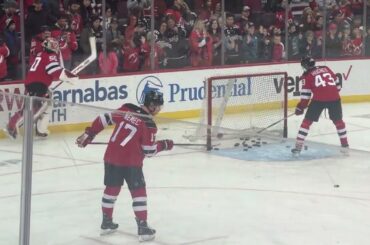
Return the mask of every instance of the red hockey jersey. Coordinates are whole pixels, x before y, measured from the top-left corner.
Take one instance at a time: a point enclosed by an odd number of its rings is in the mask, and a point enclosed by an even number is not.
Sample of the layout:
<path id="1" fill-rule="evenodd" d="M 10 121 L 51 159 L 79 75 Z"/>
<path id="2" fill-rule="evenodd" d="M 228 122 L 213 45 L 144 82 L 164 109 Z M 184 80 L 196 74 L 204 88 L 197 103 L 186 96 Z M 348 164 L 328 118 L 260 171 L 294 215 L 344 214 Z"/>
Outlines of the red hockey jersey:
<path id="1" fill-rule="evenodd" d="M 150 115 L 138 106 L 131 104 L 125 104 L 115 112 L 106 113 L 96 118 L 89 129 L 90 132 L 97 134 L 107 126 L 115 124 L 115 128 L 110 138 L 104 157 L 104 161 L 109 164 L 120 166 L 141 167 L 143 164 L 143 160 L 145 156 L 149 157 L 155 155 L 159 150 L 155 140 L 157 129 L 155 122 L 151 119 Z"/>
<path id="2" fill-rule="evenodd" d="M 40 82 L 44 83 L 48 88 L 52 82 L 58 79 L 63 69 L 59 63 L 59 59 L 55 53 L 49 53 L 44 51 L 37 54 L 33 62 L 30 66 L 30 68 L 25 81 L 25 85 L 35 82 Z"/>
<path id="3" fill-rule="evenodd" d="M 302 76 L 303 82 L 303 86 L 301 92 L 301 100 L 308 102 L 312 96 L 312 100 L 319 101 L 335 101 L 340 99 L 339 91 L 341 88 L 338 83 L 337 78 L 335 74 L 329 67 L 325 66 L 319 66 L 305 72 Z"/>

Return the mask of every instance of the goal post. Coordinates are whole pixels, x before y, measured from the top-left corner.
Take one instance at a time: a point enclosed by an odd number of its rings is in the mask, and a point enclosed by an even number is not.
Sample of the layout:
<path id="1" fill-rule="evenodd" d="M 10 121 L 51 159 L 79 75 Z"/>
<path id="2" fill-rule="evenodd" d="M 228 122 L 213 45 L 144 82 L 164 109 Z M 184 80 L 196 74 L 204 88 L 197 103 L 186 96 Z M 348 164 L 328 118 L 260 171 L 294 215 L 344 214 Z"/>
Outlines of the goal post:
<path id="1" fill-rule="evenodd" d="M 196 137 L 206 136 L 207 148 L 211 149 L 212 141 L 218 140 L 229 137 L 240 137 L 244 135 L 255 135 L 263 131 L 263 134 L 270 134 L 275 137 L 281 137 L 286 138 L 288 129 L 287 118 L 288 97 L 287 94 L 287 72 L 272 72 L 268 73 L 243 74 L 209 77 L 205 82 L 205 100 L 202 107 L 201 122 L 202 127 L 197 130 Z"/>

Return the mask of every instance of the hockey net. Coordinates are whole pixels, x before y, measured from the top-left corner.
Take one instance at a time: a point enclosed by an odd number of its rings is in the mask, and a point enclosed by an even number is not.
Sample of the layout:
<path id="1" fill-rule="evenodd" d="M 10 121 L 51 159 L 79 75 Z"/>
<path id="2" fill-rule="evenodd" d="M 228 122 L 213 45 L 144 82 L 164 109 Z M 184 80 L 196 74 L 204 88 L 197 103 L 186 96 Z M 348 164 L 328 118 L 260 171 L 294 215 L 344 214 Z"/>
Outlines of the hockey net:
<path id="1" fill-rule="evenodd" d="M 287 137 L 287 72 L 278 72 L 274 73 L 246 74 L 223 76 L 217 76 L 208 78 L 205 83 L 205 97 L 201 110 L 199 127 L 193 132 L 183 136 L 191 141 L 206 140 L 209 150 L 215 141 L 259 135 L 266 135 L 277 138 Z"/>

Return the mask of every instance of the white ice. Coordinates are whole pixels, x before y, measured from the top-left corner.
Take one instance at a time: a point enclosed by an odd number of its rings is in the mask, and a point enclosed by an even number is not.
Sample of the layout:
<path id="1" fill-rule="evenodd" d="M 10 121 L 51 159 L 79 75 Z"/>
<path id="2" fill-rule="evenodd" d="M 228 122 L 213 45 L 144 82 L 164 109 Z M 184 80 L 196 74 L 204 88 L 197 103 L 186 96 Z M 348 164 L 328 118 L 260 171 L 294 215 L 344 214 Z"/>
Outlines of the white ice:
<path id="1" fill-rule="evenodd" d="M 344 117 L 352 150 L 349 156 L 339 155 L 335 157 L 308 161 L 275 162 L 245 161 L 216 156 L 201 149 L 196 150 L 177 147 L 173 150 L 145 160 L 144 171 L 147 183 L 149 224 L 158 231 L 156 240 L 147 244 L 183 244 L 298 245 L 367 245 L 370 241 L 370 103 L 344 104 Z M 75 138 L 82 132 L 52 134 L 48 140 L 36 140 L 34 144 L 33 183 L 32 190 L 31 245 L 55 244 L 92 245 L 138 244 L 135 223 L 128 190 L 124 187 L 115 205 L 114 220 L 120 224 L 119 231 L 109 236 L 100 237 L 101 211 L 100 207 L 103 188 L 103 157 L 105 145 L 90 145 L 83 150 L 74 145 Z M 0 245 L 18 245 L 21 170 L 20 166 L 22 142 L 3 139 L 0 144 Z M 307 140 L 339 145 L 339 141 L 334 127 L 328 119 L 321 118 L 319 123 L 313 124 Z M 289 122 L 289 135 L 294 139 L 302 117 L 290 117 Z M 108 129 L 95 140 L 106 141 L 110 133 Z M 172 133 L 162 130 L 162 136 L 170 138 Z M 179 126 L 179 134 L 184 132 Z"/>

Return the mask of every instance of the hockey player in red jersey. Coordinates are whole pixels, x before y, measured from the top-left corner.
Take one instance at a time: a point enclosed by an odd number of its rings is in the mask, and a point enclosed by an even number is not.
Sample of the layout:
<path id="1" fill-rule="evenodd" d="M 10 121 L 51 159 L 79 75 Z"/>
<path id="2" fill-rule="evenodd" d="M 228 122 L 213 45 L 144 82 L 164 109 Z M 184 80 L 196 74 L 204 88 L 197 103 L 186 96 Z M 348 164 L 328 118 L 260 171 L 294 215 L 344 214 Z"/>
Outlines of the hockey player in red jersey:
<path id="1" fill-rule="evenodd" d="M 151 228 L 147 225 L 147 202 L 146 186 L 142 168 L 144 157 L 150 157 L 161 151 L 167 150 L 171 150 L 173 146 L 173 140 L 156 140 L 157 127 L 152 118 L 159 112 L 163 103 L 163 98 L 162 94 L 156 91 L 150 91 L 145 94 L 143 105 L 139 107 L 133 104 L 123 104 L 117 111 L 104 114 L 96 118 L 93 122 L 91 126 L 86 128 L 85 132 L 77 138 L 76 143 L 79 147 L 84 147 L 90 143 L 98 133 L 102 131 L 107 126 L 115 124 L 115 127 L 108 144 L 104 157 L 105 169 L 104 182 L 105 188 L 102 200 L 102 206 L 103 220 L 101 226 L 102 234 L 107 234 L 113 232 L 118 228 L 118 224 L 112 222 L 112 216 L 114 204 L 125 180 L 131 194 L 133 202 L 132 204 L 138 227 L 138 231 L 139 241 L 146 241 L 153 240 L 155 236 L 155 230 Z"/>
<path id="2" fill-rule="evenodd" d="M 25 80 L 25 86 L 26 94 L 30 96 L 34 96 L 42 98 L 50 98 L 52 92 L 48 89 L 52 82 L 57 80 L 66 81 L 77 79 L 77 76 L 73 74 L 69 71 L 61 67 L 59 63 L 59 48 L 58 41 L 53 38 L 49 37 L 42 43 L 43 51 L 38 53 L 34 58 L 33 63 L 31 64 Z M 42 137 L 46 137 L 48 134 L 47 128 L 49 121 L 47 110 L 50 104 L 42 100 L 34 100 L 34 120 L 36 124 L 36 135 Z M 23 125 L 23 110 L 16 113 L 11 117 L 6 129 L 7 134 L 12 138 L 16 138 L 19 132 L 19 128 Z"/>
<path id="3" fill-rule="evenodd" d="M 295 148 L 292 149 L 292 153 L 297 156 L 301 151 L 305 139 L 308 134 L 312 122 L 317 122 L 323 110 L 328 108 L 329 117 L 335 125 L 339 137 L 343 152 L 347 152 L 349 146 L 348 143 L 347 134 L 342 112 L 341 99 L 339 93 L 341 87 L 335 74 L 328 66 L 315 66 L 315 60 L 310 57 L 304 57 L 301 61 L 301 65 L 304 70 L 302 77 L 303 85 L 301 92 L 301 98 L 295 109 L 295 114 L 300 115 L 304 113 L 305 108 L 308 108 L 297 135 Z"/>

